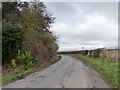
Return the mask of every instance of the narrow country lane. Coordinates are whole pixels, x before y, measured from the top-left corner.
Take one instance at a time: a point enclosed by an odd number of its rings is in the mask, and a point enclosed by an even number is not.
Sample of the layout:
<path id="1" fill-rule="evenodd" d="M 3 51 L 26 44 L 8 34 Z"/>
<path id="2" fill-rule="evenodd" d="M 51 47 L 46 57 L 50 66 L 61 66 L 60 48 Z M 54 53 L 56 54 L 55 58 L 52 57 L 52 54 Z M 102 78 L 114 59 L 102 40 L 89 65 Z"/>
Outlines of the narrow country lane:
<path id="1" fill-rule="evenodd" d="M 93 88 L 91 87 L 100 88 L 109 88 L 107 84 L 105 82 L 95 70 L 85 65 L 84 63 L 77 59 L 69 56 L 65 56 L 63 55 L 61 59 L 61 60 L 47 68 L 43 70 L 30 75 L 25 78 L 21 80 L 19 80 L 13 83 L 3 86 L 3 88 Z"/>

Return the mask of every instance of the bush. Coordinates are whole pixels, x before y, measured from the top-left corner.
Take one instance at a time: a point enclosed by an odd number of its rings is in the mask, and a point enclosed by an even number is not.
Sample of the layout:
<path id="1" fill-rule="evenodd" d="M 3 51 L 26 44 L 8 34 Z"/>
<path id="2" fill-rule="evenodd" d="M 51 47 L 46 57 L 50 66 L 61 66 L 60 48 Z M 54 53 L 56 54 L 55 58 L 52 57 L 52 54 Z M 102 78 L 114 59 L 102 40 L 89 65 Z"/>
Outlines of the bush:
<path id="1" fill-rule="evenodd" d="M 11 59 L 15 57 L 17 53 L 17 52 L 21 47 L 23 39 L 23 32 L 19 25 L 13 24 L 9 22 L 3 22 L 3 24 L 2 31 L 3 29 L 2 34 L 2 62 L 3 64 L 11 62 Z"/>
<path id="2" fill-rule="evenodd" d="M 17 57 L 20 64 L 23 65 L 30 65 L 34 63 L 36 59 L 34 55 L 29 51 L 25 51 L 25 53 L 21 53 L 19 49 L 18 51 L 18 57 Z"/>
<path id="3" fill-rule="evenodd" d="M 11 60 L 12 67 L 15 67 L 13 68 L 17 67 L 16 60 L 14 59 Z"/>

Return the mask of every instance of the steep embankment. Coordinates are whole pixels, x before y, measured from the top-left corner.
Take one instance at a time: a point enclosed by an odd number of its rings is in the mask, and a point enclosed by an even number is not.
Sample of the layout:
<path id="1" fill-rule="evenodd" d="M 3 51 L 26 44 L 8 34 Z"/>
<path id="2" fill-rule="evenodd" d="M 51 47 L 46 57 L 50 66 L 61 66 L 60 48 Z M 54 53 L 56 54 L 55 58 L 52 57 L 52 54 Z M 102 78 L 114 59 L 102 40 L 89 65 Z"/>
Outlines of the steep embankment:
<path id="1" fill-rule="evenodd" d="M 2 36 L 3 36 L 3 40 L 2 44 L 3 44 L 2 50 L 3 56 L 2 58 L 3 62 L 2 61 L 3 67 L 3 82 L 6 83 L 7 83 L 12 80 L 13 81 L 17 79 L 21 79 L 21 78 L 25 77 L 25 75 L 33 72 L 40 69 L 43 67 L 48 66 L 57 60 L 58 60 L 57 53 L 58 45 L 57 47 L 56 40 L 57 38 L 50 31 L 51 24 L 54 23 L 54 19 L 55 19 L 51 14 L 47 12 L 46 7 L 42 2 L 37 3 L 35 2 L 30 3 L 24 2 L 25 3 L 11 2 L 4 2 L 2 6 L 2 10 L 3 12 L 2 14 L 3 18 L 2 23 L 3 21 L 3 28 L 2 26 L 3 31 Z"/>

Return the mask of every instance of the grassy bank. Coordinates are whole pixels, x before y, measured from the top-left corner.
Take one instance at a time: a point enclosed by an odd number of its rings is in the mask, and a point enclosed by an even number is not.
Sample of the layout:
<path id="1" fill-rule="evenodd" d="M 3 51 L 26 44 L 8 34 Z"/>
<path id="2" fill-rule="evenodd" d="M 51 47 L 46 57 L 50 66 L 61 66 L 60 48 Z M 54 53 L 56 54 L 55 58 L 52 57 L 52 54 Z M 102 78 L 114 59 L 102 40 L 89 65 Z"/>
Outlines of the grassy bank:
<path id="1" fill-rule="evenodd" d="M 73 56 L 81 60 L 92 67 L 95 68 L 98 73 L 100 73 L 100 74 L 102 77 L 106 82 L 106 84 L 107 82 L 109 86 L 113 88 L 118 88 L 118 84 L 119 86 L 118 81 L 118 61 L 116 60 L 114 60 L 106 58 L 93 58 L 88 56 L 84 56 L 79 54 L 70 54 Z"/>
<path id="2" fill-rule="evenodd" d="M 19 70 L 11 72 L 6 75 L 2 77 L 2 84 L 4 85 L 15 81 L 23 78 L 33 73 L 41 70 L 47 67 L 48 67 L 53 64 L 59 60 L 60 60 L 61 56 L 57 56 L 59 57 L 55 57 L 49 62 L 48 63 L 37 66 L 25 67 L 20 67 Z"/>

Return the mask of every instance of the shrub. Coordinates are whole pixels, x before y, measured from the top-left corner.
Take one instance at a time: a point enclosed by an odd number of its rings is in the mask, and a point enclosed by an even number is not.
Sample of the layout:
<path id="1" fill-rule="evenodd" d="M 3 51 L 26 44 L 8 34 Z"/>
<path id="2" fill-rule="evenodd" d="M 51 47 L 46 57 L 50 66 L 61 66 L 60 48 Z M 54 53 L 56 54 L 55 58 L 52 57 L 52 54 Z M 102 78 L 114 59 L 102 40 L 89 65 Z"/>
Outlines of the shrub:
<path id="1" fill-rule="evenodd" d="M 16 60 L 14 59 L 11 60 L 12 67 L 15 67 L 13 68 L 17 67 Z"/>
<path id="2" fill-rule="evenodd" d="M 13 23 L 3 21 L 2 32 L 2 62 L 3 64 L 11 62 L 11 59 L 15 57 L 17 53 L 17 52 L 21 47 L 23 39 L 23 31 L 20 27 L 20 26 L 16 24 L 11 24 Z"/>
<path id="3" fill-rule="evenodd" d="M 19 49 L 18 51 L 18 57 L 17 57 L 20 64 L 23 65 L 30 65 L 34 63 L 36 59 L 34 55 L 29 51 L 25 51 L 25 53 L 21 53 Z"/>

